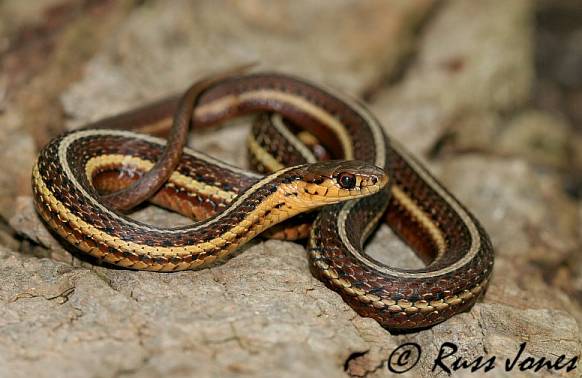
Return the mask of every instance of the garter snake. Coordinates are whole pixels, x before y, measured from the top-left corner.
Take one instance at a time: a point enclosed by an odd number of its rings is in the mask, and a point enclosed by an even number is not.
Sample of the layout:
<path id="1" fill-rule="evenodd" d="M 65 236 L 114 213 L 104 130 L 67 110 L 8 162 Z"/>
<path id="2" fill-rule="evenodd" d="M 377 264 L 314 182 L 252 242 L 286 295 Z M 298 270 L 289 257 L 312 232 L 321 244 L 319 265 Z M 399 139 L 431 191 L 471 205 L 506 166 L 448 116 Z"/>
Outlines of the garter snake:
<path id="1" fill-rule="evenodd" d="M 414 158 L 398 143 L 390 141 L 374 116 L 358 102 L 297 78 L 280 74 L 229 74 L 193 86 L 186 96 L 170 98 L 57 137 L 42 149 L 33 170 L 32 181 L 37 211 L 50 228 L 80 250 L 106 262 L 133 269 L 172 271 L 202 267 L 223 257 L 269 227 L 296 214 L 320 207 L 309 233 L 308 252 L 312 273 L 336 292 L 361 315 L 373 318 L 389 329 L 410 329 L 433 325 L 471 307 L 484 290 L 493 268 L 493 249 L 486 233 L 475 218 Z M 174 123 L 192 123 L 196 129 L 211 126 L 233 117 L 258 112 L 274 112 L 260 117 L 248 140 L 249 154 L 261 172 L 275 172 L 266 176 L 234 167 L 187 148 L 181 157 L 174 156 L 178 166 L 168 166 L 163 180 L 147 185 L 154 196 L 152 201 L 199 220 L 193 225 L 171 229 L 142 224 L 113 209 L 115 194 L 102 198 L 97 190 L 112 192 L 131 184 L 136 187 L 169 150 L 162 139 L 121 129 L 130 126 L 154 134 L 168 129 L 177 106 Z M 423 269 L 399 269 L 381 263 L 363 253 L 364 242 L 382 219 L 427 263 Z M 309 146 L 308 139 L 316 140 L 322 145 Z M 117 208 L 129 208 L 135 204 L 129 202 Z"/>

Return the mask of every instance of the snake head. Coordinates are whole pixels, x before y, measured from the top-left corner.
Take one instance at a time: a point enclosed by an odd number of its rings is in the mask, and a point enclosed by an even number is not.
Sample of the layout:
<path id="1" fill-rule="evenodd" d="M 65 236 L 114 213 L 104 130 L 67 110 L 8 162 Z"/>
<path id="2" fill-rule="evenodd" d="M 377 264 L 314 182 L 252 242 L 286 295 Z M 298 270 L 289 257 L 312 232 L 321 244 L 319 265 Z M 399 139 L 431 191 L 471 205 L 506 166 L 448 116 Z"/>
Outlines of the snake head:
<path id="1" fill-rule="evenodd" d="M 291 181 L 290 190 L 297 195 L 298 200 L 310 203 L 314 207 L 367 196 L 379 192 L 388 184 L 388 177 L 384 170 L 369 163 L 355 160 L 351 161 L 337 161 L 332 160 L 299 166 L 291 172 L 295 179 Z"/>

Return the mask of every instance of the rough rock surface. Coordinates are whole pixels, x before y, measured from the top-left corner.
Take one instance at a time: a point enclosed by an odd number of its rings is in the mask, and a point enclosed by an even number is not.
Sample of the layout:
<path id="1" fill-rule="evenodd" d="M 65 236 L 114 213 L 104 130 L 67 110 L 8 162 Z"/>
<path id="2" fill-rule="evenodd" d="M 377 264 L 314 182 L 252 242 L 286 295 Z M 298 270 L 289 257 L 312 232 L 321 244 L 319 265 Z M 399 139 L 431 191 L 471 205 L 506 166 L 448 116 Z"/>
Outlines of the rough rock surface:
<path id="1" fill-rule="evenodd" d="M 504 363 L 526 342 L 524 357 L 557 359 L 561 354 L 569 358 L 581 355 L 582 289 L 582 142 L 580 116 L 582 86 L 574 63 L 582 60 L 579 45 L 582 21 L 566 29 L 553 27 L 557 15 L 582 14 L 572 3 L 492 0 L 487 2 L 408 0 L 344 0 L 332 2 L 208 1 L 107 1 L 42 0 L 29 7 L 16 0 L 0 2 L 0 363 L 0 377 L 74 377 L 303 376 L 388 376 L 387 360 L 399 345 L 416 342 L 423 350 L 418 363 L 406 376 L 447 375 L 442 368 L 431 369 L 443 343 L 456 343 L 459 356 L 470 362 L 480 356 L 497 358 L 496 368 L 486 376 L 505 376 Z M 488 231 L 496 250 L 495 271 L 485 298 L 471 310 L 425 331 L 391 335 L 372 320 L 358 316 L 339 297 L 310 275 L 303 247 L 289 242 L 255 241 L 223 264 L 210 269 L 172 274 L 137 272 L 96 265 L 67 250 L 52 237 L 33 210 L 28 183 L 37 148 L 57 133 L 184 88 L 200 74 L 252 61 L 260 61 L 259 69 L 276 69 L 300 75 L 367 98 L 387 132 L 415 153 L 479 219 Z M 241 165 L 246 153 L 242 141 L 249 125 L 246 119 L 215 132 L 192 136 L 194 146 L 216 157 Z M 421 262 L 383 225 L 368 247 L 367 253 L 400 267 L 417 268 Z M 142 221 L 166 225 L 186 224 L 189 219 L 149 206 L 132 215 Z M 484 368 L 473 374 L 466 368 L 459 375 L 484 375 Z M 567 374 L 545 370 L 530 375 Z"/>

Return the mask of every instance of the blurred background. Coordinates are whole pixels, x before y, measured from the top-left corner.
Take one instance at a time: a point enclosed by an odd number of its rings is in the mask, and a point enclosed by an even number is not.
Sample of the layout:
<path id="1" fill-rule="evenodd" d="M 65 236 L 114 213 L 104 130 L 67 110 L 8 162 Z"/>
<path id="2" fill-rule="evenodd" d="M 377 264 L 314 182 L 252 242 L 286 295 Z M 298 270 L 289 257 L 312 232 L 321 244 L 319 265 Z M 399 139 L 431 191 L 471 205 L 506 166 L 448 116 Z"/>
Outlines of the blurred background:
<path id="1" fill-rule="evenodd" d="M 0 303 L 0 376 L 148 376 L 387 376 L 387 357 L 401 342 L 414 341 L 423 347 L 423 355 L 411 374 L 429 376 L 439 345 L 455 341 L 466 360 L 484 356 L 513 357 L 521 342 L 527 342 L 526 354 L 536 357 L 580 356 L 582 309 L 582 2 L 566 0 L 496 0 L 474 1 L 385 0 L 289 1 L 247 0 L 132 0 L 0 0 Z M 496 248 L 496 266 L 486 297 L 470 311 L 428 330 L 405 335 L 392 335 L 372 320 L 358 317 L 339 297 L 310 276 L 303 247 L 289 242 L 260 241 L 222 266 L 201 271 L 170 274 L 124 271 L 83 262 L 63 248 L 42 226 L 31 205 L 30 174 L 38 149 L 58 133 L 180 91 L 202 75 L 249 62 L 259 62 L 256 70 L 278 70 L 307 78 L 364 99 L 389 134 L 415 153 L 484 224 Z M 244 166 L 245 156 L 244 137 L 249 125 L 246 119 L 215 132 L 192 136 L 194 146 L 218 158 Z M 416 267 L 417 259 L 383 225 L 368 247 L 368 253 L 403 267 Z M 176 226 L 190 221 L 150 206 L 133 215 L 143 221 Z"/>

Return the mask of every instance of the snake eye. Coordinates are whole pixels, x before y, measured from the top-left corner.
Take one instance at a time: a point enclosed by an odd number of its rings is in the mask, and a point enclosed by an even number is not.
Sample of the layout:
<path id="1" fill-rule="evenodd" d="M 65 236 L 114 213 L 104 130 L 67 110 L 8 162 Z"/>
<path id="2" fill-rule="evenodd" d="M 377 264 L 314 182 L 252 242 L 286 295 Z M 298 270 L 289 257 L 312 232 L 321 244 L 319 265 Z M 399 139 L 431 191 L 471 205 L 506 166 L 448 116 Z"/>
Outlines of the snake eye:
<path id="1" fill-rule="evenodd" d="M 342 173 L 338 176 L 337 180 L 341 187 L 345 189 L 352 189 L 355 187 L 356 183 L 356 178 L 353 174 L 347 173 Z"/>

